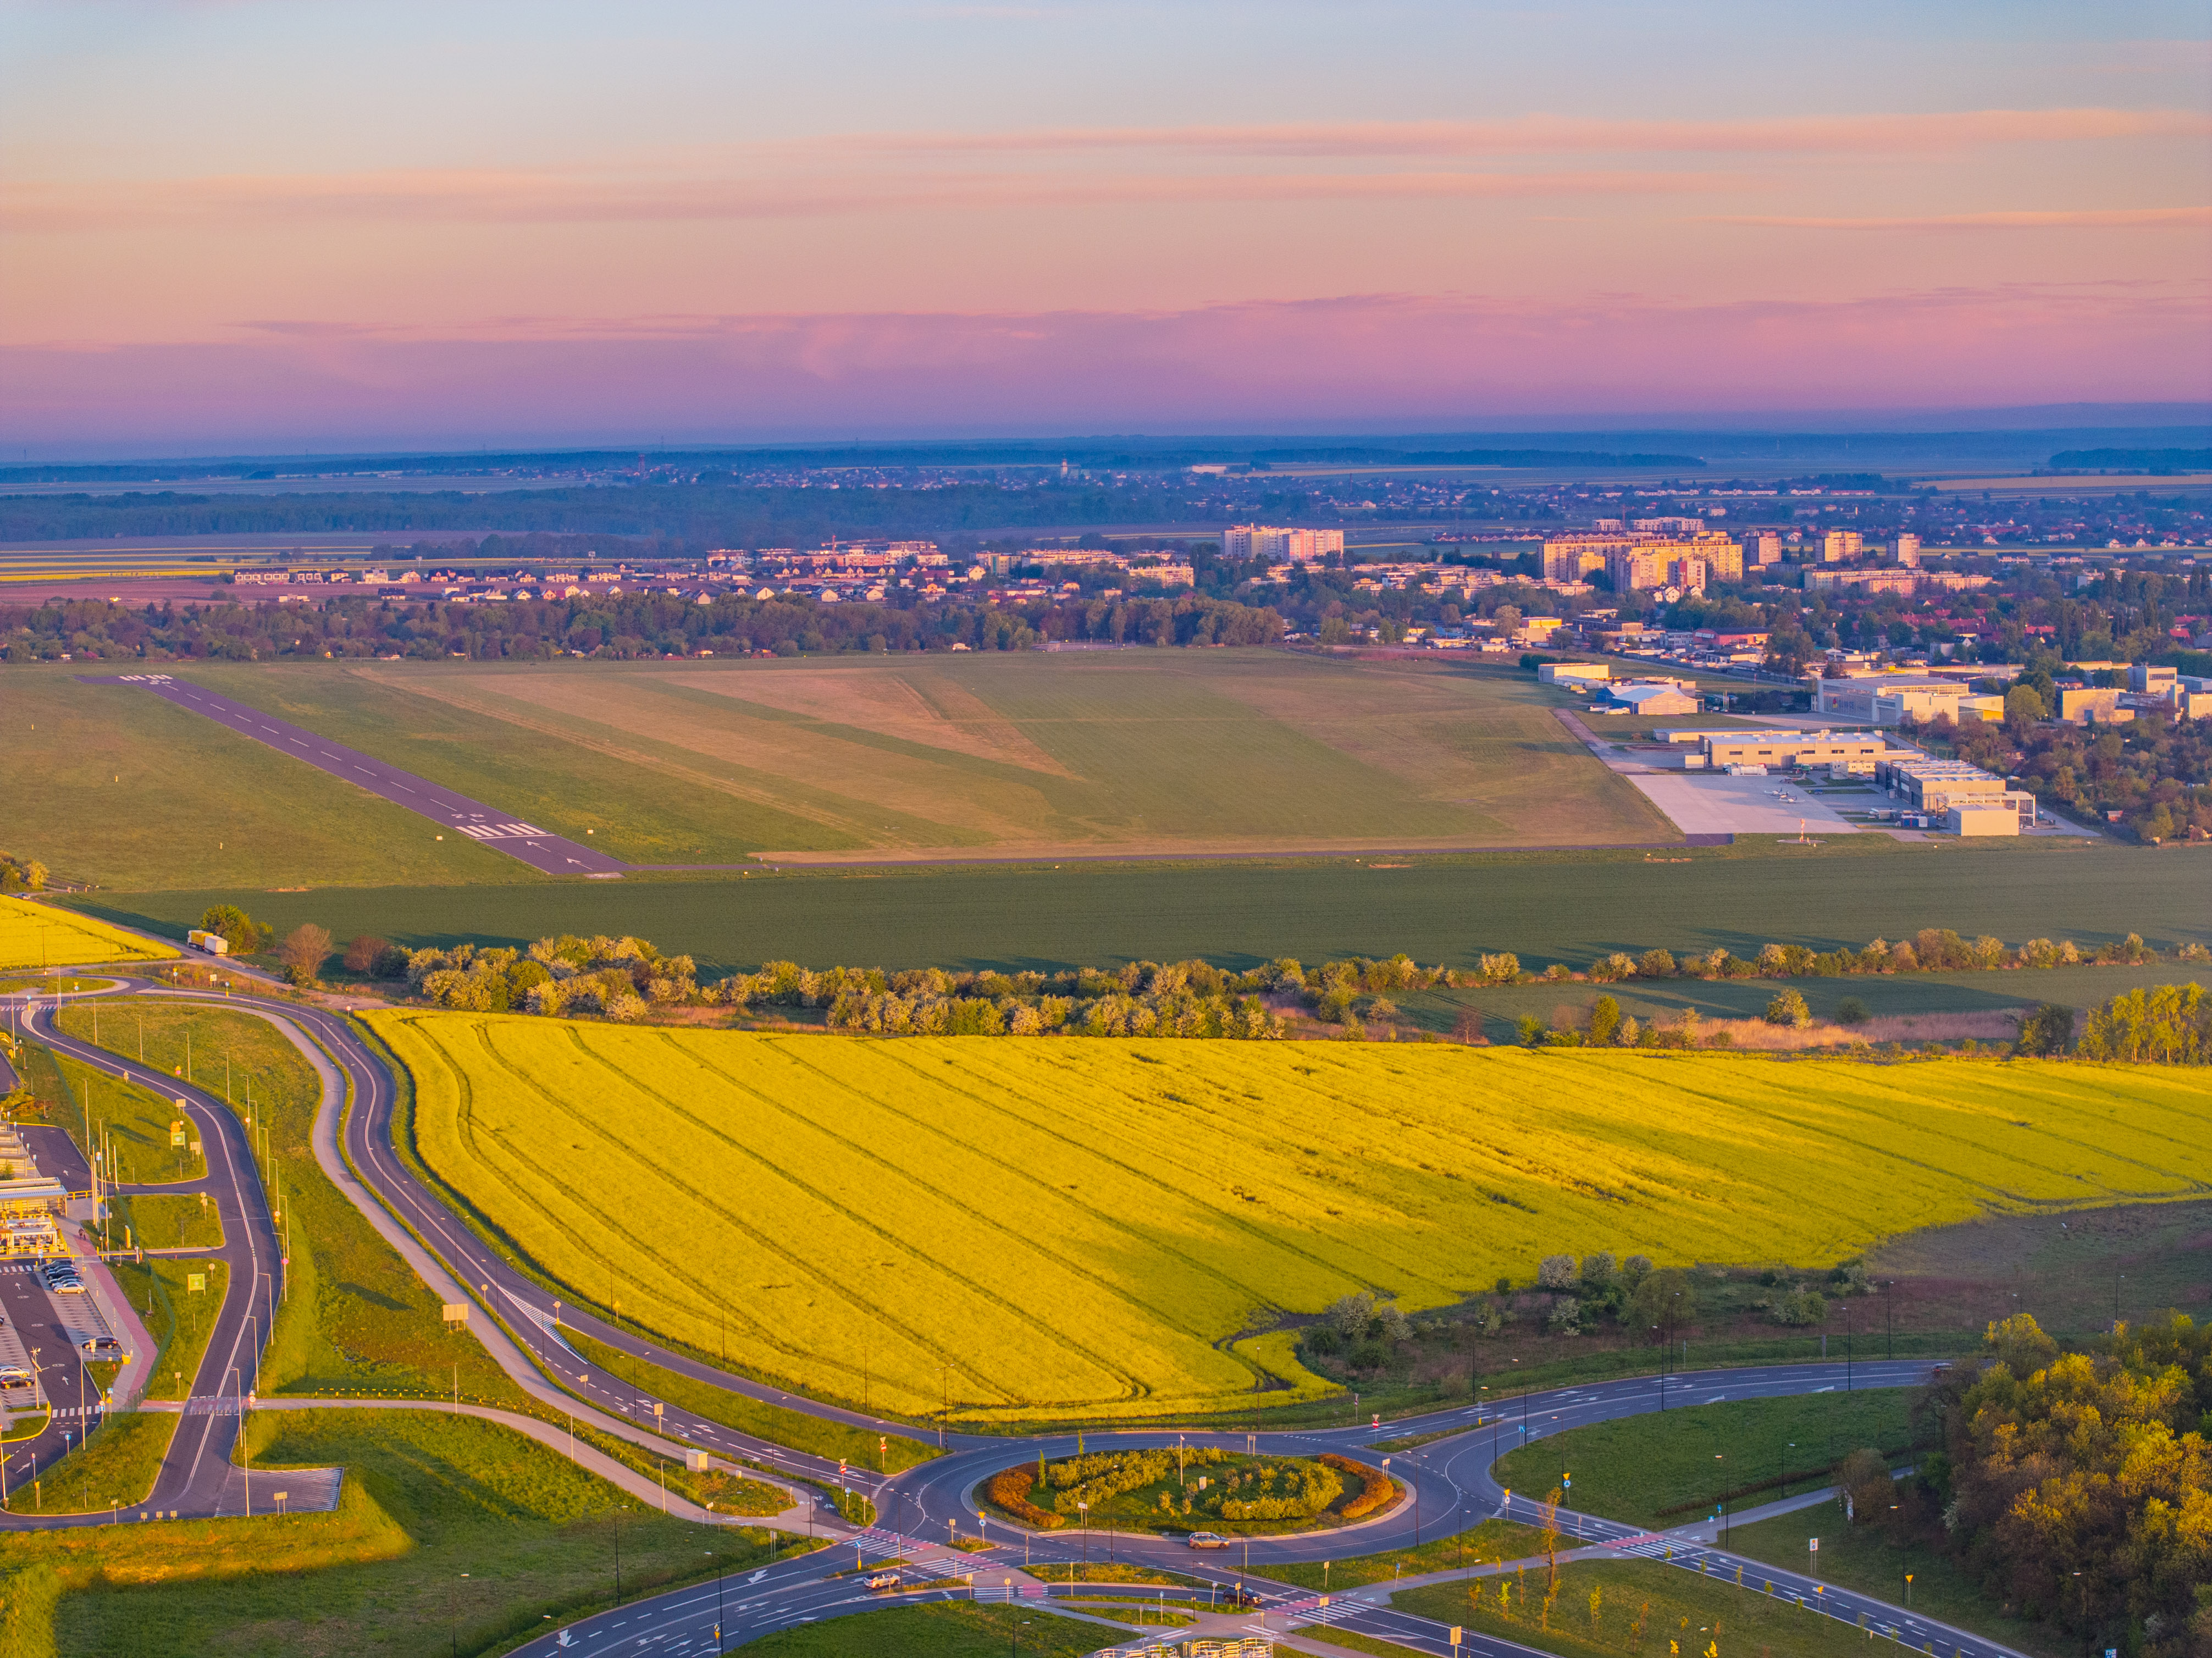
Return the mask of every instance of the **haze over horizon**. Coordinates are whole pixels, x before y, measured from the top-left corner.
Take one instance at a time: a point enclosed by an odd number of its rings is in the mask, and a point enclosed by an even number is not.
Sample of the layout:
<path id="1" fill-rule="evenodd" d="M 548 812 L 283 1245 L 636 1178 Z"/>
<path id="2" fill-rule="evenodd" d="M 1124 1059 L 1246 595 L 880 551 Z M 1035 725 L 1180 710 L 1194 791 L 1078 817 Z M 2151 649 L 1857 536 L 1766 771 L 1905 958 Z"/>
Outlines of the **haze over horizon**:
<path id="1" fill-rule="evenodd" d="M 2201 404 L 2212 392 L 2212 47 L 2202 8 L 2170 4 L 1805 7 L 1583 5 L 1553 15 L 1498 5 L 820 5 L 807 9 L 392 4 L 369 12 L 258 3 L 18 3 L 0 7 L 0 144 L 5 144 L 0 442 L 37 460 L 70 454 L 763 439 L 816 434 L 1587 429 L 1656 409 L 1690 422 L 2087 404 Z"/>

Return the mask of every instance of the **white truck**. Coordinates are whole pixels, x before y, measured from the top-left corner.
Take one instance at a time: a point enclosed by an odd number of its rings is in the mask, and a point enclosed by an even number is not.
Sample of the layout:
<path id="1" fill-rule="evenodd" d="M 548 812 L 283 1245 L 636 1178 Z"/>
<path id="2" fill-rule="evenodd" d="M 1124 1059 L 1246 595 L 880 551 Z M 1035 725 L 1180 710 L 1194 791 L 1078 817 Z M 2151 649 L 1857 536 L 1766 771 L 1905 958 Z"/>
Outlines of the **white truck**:
<path id="1" fill-rule="evenodd" d="M 188 932 L 188 944 L 190 947 L 211 955 L 224 956 L 228 954 L 229 946 L 226 938 L 218 932 L 196 928 Z"/>

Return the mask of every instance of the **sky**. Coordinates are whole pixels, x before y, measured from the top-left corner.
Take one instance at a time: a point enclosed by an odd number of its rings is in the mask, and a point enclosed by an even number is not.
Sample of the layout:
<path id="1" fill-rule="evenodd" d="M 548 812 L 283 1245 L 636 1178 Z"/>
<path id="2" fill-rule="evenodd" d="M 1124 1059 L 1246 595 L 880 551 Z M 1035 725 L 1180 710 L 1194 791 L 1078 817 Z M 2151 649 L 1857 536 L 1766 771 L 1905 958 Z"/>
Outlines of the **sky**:
<path id="1" fill-rule="evenodd" d="M 2201 401 L 2212 395 L 2212 15 L 2201 3 L 1719 0 L 1693 4 L 1319 0 L 1239 3 L 778 3 L 0 0 L 0 457 L 971 433 L 1434 430 L 1649 418 Z"/>

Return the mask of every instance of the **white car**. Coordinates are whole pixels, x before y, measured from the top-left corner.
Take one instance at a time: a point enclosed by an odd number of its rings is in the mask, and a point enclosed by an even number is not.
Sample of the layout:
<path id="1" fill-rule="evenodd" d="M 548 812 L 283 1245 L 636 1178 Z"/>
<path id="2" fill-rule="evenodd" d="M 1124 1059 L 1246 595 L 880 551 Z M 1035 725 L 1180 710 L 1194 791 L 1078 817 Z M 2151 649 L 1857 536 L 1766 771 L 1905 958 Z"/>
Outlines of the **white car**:
<path id="1" fill-rule="evenodd" d="M 1191 1533 L 1187 1540 L 1188 1547 L 1194 1549 L 1226 1548 L 1233 1546 L 1233 1540 L 1221 1534 L 1201 1531 Z"/>

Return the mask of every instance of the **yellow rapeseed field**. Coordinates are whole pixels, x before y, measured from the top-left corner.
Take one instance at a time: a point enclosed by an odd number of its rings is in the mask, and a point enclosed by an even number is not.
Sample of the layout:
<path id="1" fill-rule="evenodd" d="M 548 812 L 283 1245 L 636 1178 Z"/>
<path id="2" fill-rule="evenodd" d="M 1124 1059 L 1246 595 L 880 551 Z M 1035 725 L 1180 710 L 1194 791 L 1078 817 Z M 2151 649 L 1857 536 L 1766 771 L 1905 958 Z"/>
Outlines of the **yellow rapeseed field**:
<path id="1" fill-rule="evenodd" d="M 11 897 L 0 897 L 0 970 L 171 958 L 179 952 L 63 908 Z"/>
<path id="2" fill-rule="evenodd" d="M 726 1314 L 730 1358 L 791 1382 L 908 1412 L 934 1412 L 944 1394 L 969 1418 L 1140 1414 L 1233 1403 L 1259 1369 L 1299 1382 L 1287 1345 L 1236 1338 L 1362 1288 L 1395 1297 L 1410 1311 L 1451 1302 L 1555 1252 L 1645 1253 L 1658 1260 L 1834 1262 L 1888 1234 L 2004 1208 L 2083 1206 L 2182 1193 L 2212 1178 L 2212 1090 L 2188 1071 L 1955 1060 L 1884 1065 L 1688 1052 L 1469 1049 L 1453 1046 L 956 1038 L 885 1040 L 644 1029 L 501 1015 L 393 1011 L 369 1016 L 416 1077 L 418 1145 L 426 1163 L 540 1266 L 582 1297 L 713 1353 Z"/>

